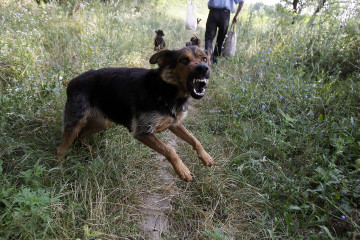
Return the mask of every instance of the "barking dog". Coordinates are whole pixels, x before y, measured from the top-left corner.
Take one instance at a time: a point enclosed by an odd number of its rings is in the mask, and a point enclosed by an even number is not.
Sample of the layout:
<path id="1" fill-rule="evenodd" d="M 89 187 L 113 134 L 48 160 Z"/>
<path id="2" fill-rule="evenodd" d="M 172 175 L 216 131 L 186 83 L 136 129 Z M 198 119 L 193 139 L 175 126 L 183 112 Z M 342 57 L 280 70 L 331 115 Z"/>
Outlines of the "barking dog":
<path id="1" fill-rule="evenodd" d="M 201 41 L 198 37 L 194 35 L 190 40 L 189 42 L 186 42 L 186 46 L 196 46 L 201 47 Z"/>
<path id="2" fill-rule="evenodd" d="M 155 30 L 156 36 L 154 43 L 155 47 L 154 48 L 155 51 L 159 51 L 165 48 L 165 42 L 163 38 L 164 34 L 165 33 L 161 30 L 157 30 L 156 32 Z"/>
<path id="3" fill-rule="evenodd" d="M 136 139 L 164 156 L 172 165 L 178 176 L 185 181 L 191 181 L 192 177 L 190 172 L 173 149 L 156 137 L 155 133 L 168 129 L 177 136 L 191 145 L 204 165 L 209 166 L 214 165 L 214 161 L 204 149 L 199 141 L 187 131 L 181 121 L 186 116 L 189 97 L 200 100 L 204 95 L 210 75 L 209 62 L 209 54 L 197 47 L 192 46 L 177 50 L 163 50 L 153 55 L 150 59 L 150 64 L 158 64 L 159 69 L 125 68 L 108 68 L 96 70 L 91 70 L 80 75 L 69 82 L 67 90 L 67 100 L 63 114 L 63 135 L 62 142 L 57 149 L 57 158 L 64 162 L 65 153 L 77 136 L 86 145 L 84 138 L 94 133 L 104 130 L 112 123 L 124 125 L 133 135 Z"/>

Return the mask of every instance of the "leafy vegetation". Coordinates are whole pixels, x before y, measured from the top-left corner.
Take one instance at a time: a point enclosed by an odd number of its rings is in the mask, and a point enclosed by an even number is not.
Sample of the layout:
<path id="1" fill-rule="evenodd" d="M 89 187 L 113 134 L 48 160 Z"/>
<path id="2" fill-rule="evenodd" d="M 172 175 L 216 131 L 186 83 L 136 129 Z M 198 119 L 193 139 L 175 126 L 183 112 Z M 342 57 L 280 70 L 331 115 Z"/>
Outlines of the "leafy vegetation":
<path id="1" fill-rule="evenodd" d="M 213 67 L 212 79 L 204 100 L 191 102 L 195 109 L 185 123 L 215 159 L 217 166 L 211 169 L 204 168 L 187 144 L 179 142 L 179 153 L 196 177 L 195 182 L 187 184 L 178 180 L 177 185 L 180 190 L 172 204 L 170 239 L 186 238 L 191 239 L 355 239 L 359 237 L 360 226 L 360 95 L 360 67 L 359 4 L 353 4 L 351 10 L 334 0 L 329 7 L 325 6 L 314 19 L 305 13 L 292 25 L 293 14 L 279 5 L 275 8 L 247 7 L 241 14 L 241 20 L 238 24 L 238 49 L 235 57 L 223 58 Z M 183 16 L 174 12 L 185 14 L 187 1 L 154 1 L 137 5 L 130 2 L 123 4 L 117 1 L 99 2 L 83 2 L 75 12 L 73 4 L 8 1 L 0 7 L 0 153 L 0 239 L 46 239 L 79 238 L 142 239 L 137 222 L 142 193 L 153 190 L 156 181 L 153 152 L 137 142 L 121 126 L 114 126 L 89 140 L 95 149 L 91 151 L 78 142 L 72 147 L 63 167 L 58 166 L 54 153 L 61 136 L 61 113 L 66 98 L 65 91 L 67 83 L 75 76 L 86 70 L 112 66 L 151 67 L 148 60 L 153 53 L 153 39 L 155 29 L 164 29 L 167 47 L 180 48 L 194 34 L 184 30 Z M 198 4 L 199 15 L 207 17 L 206 0 Z M 204 18 L 197 36 L 204 36 Z"/>

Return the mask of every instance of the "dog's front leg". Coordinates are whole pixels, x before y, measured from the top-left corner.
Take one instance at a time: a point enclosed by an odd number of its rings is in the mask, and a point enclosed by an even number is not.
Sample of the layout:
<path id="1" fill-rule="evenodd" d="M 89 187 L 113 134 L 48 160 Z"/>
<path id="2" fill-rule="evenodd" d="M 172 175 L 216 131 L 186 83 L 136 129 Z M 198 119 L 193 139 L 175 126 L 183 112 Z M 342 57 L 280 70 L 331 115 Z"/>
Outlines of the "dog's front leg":
<path id="1" fill-rule="evenodd" d="M 197 152 L 198 156 L 205 166 L 212 166 L 214 165 L 214 161 L 210 155 L 206 152 L 201 144 L 195 137 L 191 135 L 183 125 L 182 123 L 178 123 L 180 124 L 173 125 L 168 128 L 177 136 L 185 141 L 190 144 L 193 148 Z"/>
<path id="2" fill-rule="evenodd" d="M 179 177 L 183 180 L 188 181 L 192 181 L 192 177 L 190 172 L 189 170 L 184 164 L 176 153 L 174 149 L 173 149 L 168 146 L 153 134 L 147 134 L 145 135 L 135 136 L 135 138 L 147 146 L 151 148 L 157 152 L 163 155 L 172 165 L 175 171 Z"/>

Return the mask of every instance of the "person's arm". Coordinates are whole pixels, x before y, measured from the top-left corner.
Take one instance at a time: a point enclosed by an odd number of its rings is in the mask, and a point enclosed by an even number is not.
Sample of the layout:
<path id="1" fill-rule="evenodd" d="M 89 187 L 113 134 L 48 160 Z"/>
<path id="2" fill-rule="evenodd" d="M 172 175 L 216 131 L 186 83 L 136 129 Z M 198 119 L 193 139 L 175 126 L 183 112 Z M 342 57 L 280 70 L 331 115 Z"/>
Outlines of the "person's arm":
<path id="1" fill-rule="evenodd" d="M 243 1 L 239 3 L 238 6 L 237 10 L 234 17 L 232 21 L 233 24 L 236 24 L 237 22 L 237 18 L 244 4 L 244 1 Z"/>

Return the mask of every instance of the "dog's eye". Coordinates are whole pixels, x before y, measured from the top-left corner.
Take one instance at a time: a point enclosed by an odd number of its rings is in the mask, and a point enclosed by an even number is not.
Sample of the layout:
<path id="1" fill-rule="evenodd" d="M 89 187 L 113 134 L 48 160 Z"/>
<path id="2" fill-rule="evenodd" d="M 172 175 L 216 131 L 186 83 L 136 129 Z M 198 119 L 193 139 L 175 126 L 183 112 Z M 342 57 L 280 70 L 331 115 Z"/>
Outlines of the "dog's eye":
<path id="1" fill-rule="evenodd" d="M 190 61 L 189 58 L 182 58 L 180 61 L 181 63 L 185 65 L 189 64 Z"/>
<path id="2" fill-rule="evenodd" d="M 202 62 L 203 60 L 206 64 L 207 62 L 208 61 L 206 57 L 203 57 L 202 60 Z"/>

